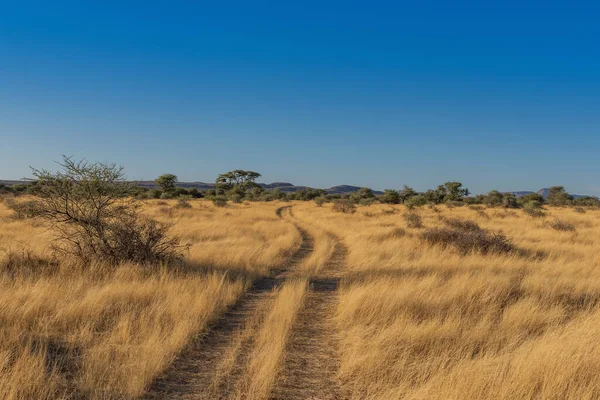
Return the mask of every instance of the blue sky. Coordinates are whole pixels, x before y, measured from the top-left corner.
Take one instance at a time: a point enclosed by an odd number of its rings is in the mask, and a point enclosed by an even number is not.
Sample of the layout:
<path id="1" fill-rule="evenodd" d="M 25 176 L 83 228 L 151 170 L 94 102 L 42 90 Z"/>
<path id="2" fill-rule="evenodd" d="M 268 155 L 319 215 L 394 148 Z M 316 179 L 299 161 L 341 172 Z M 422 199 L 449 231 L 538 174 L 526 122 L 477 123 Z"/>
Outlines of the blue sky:
<path id="1" fill-rule="evenodd" d="M 448 180 L 460 180 L 474 192 L 532 189 L 561 183 L 571 192 L 600 195 L 600 6 L 581 2 L 316 2 L 202 2 L 198 1 L 44 2 L 0 2 L 0 178 L 13 179 L 29 176 L 29 166 L 53 168 L 61 154 L 124 165 L 130 178 L 151 179 L 164 172 L 176 173 L 182 181 L 211 181 L 220 173 L 237 168 L 261 171 L 264 182 L 285 181 L 316 187 L 351 184 L 382 189 L 411 185 L 420 191 Z"/>

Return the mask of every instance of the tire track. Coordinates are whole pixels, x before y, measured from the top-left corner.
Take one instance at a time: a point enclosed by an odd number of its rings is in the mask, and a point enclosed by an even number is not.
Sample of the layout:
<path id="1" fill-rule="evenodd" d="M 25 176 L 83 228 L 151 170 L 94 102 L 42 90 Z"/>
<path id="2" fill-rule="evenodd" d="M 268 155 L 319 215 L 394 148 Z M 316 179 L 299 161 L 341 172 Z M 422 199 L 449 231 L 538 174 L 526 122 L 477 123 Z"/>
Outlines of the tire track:
<path id="1" fill-rule="evenodd" d="M 292 270 L 311 254 L 314 246 L 312 237 L 304 230 L 296 226 L 302 240 L 300 247 L 284 267 L 272 270 L 268 276 L 256 280 L 248 291 L 243 294 L 239 300 L 224 313 L 200 336 L 194 340 L 190 344 L 164 373 L 154 381 L 143 398 L 148 399 L 221 399 L 229 397 L 240 379 L 252 348 L 258 328 L 268 311 L 274 289 L 278 288 L 285 280 L 288 272 Z M 226 357 L 233 357 L 230 371 L 222 374 L 222 364 Z M 286 210 L 291 214 L 290 207 L 280 207 L 275 213 L 282 218 Z"/>
<path id="2" fill-rule="evenodd" d="M 334 321 L 335 310 L 338 300 L 337 291 L 342 272 L 346 264 L 348 250 L 338 237 L 330 234 L 335 241 L 335 248 L 332 256 L 317 275 L 310 282 L 309 291 L 306 295 L 305 301 L 296 318 L 286 349 L 283 363 L 272 398 L 284 400 L 305 399 L 344 399 L 349 396 L 344 395 L 337 378 L 339 367 L 339 346 L 337 332 Z"/>

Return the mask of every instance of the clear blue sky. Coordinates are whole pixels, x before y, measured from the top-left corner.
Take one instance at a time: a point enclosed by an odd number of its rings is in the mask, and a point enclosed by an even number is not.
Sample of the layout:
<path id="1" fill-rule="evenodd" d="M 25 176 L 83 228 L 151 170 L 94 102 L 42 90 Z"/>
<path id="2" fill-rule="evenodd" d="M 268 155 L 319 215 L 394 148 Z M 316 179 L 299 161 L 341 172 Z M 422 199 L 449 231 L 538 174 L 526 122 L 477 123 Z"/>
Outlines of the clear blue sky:
<path id="1" fill-rule="evenodd" d="M 286 181 L 316 187 L 351 184 L 383 189 L 409 184 L 420 191 L 448 180 L 460 180 L 473 191 L 537 189 L 559 183 L 573 193 L 600 194 L 600 6 L 585 2 L 433 2 L 226 1 L 97 1 L 3 2 L 0 11 L 0 178 L 13 179 L 29 176 L 29 166 L 53 168 L 61 154 L 124 165 L 130 178 L 151 179 L 164 172 L 176 173 L 182 181 L 213 181 L 218 173 L 239 168 L 260 171 L 265 182 Z"/>

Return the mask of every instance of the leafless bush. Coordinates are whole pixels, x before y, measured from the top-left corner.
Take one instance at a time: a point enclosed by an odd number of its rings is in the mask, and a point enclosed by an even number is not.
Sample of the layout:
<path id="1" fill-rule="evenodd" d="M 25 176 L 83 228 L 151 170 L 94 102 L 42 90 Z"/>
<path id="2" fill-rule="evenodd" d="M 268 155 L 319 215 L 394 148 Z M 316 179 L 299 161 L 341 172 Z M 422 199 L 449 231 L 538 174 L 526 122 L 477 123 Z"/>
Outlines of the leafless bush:
<path id="1" fill-rule="evenodd" d="M 355 205 L 350 201 L 346 199 L 339 199 L 341 200 L 336 200 L 333 204 L 333 210 L 337 212 L 340 212 L 350 214 L 355 213 L 356 209 Z"/>
<path id="2" fill-rule="evenodd" d="M 411 228 L 422 228 L 423 226 L 422 219 L 420 215 L 414 212 L 408 212 L 403 215 L 408 227 Z"/>
<path id="3" fill-rule="evenodd" d="M 577 213 L 586 213 L 586 211 L 583 207 L 577 206 L 576 208 L 575 206 L 573 210 Z"/>
<path id="4" fill-rule="evenodd" d="M 161 262 L 180 257 L 180 247 L 177 240 L 168 237 L 168 226 L 141 215 L 138 201 L 132 197 L 133 186 L 124 180 L 124 173 L 122 167 L 97 163 L 89 164 L 84 161 L 75 162 L 64 156 L 61 172 L 54 173 L 44 170 L 34 170 L 33 174 L 38 180 L 40 198 L 36 202 L 39 217 L 51 224 L 56 236 L 53 249 L 60 254 L 74 256 L 85 262 L 97 260 L 114 264 L 124 261 L 131 261 L 140 263 Z"/>
<path id="5" fill-rule="evenodd" d="M 563 220 L 557 218 L 553 221 L 551 221 L 547 223 L 549 227 L 550 227 L 555 230 L 560 231 L 575 231 L 576 229 L 574 225 Z"/>
<path id="6" fill-rule="evenodd" d="M 500 233 L 490 233 L 484 230 L 466 230 L 447 228 L 431 228 L 422 233 L 421 238 L 426 242 L 432 245 L 438 245 L 444 247 L 452 246 L 462 254 L 467 254 L 471 252 L 478 252 L 482 254 L 495 253 L 508 253 L 513 251 L 514 249 L 508 238 L 504 235 Z"/>

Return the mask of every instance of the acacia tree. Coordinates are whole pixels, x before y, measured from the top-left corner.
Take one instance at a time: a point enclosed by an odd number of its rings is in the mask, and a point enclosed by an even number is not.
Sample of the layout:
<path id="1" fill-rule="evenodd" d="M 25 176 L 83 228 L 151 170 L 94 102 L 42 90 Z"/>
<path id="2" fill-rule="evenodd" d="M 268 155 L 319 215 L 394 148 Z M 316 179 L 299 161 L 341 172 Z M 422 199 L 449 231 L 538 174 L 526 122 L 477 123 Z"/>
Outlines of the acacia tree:
<path id="1" fill-rule="evenodd" d="M 414 189 L 410 187 L 405 184 L 404 186 L 403 184 L 403 189 L 398 192 L 399 197 L 401 202 L 403 203 L 407 201 L 412 197 L 417 196 L 418 194 Z"/>
<path id="2" fill-rule="evenodd" d="M 469 190 L 463 186 L 461 182 L 454 181 L 450 181 L 438 186 L 436 190 L 437 197 L 439 202 L 460 201 L 464 197 L 469 195 Z"/>
<path id="3" fill-rule="evenodd" d="M 558 206 L 562 206 L 572 203 L 573 197 L 567 193 L 563 186 L 553 186 L 548 189 L 548 195 L 546 201 L 551 205 Z"/>
<path id="4" fill-rule="evenodd" d="M 116 264 L 122 261 L 145 262 L 158 262 L 180 257 L 178 241 L 167 236 L 168 226 L 143 216 L 139 211 L 139 202 L 131 196 L 135 188 L 133 184 L 125 180 L 123 167 L 113 164 L 89 163 L 84 160 L 76 161 L 63 155 L 62 170 L 55 173 L 45 170 L 33 169 L 33 174 L 38 181 L 38 198 L 36 206 L 37 216 L 50 224 L 56 235 L 54 246 L 55 251 L 64 254 L 72 255 L 86 262 L 98 260 Z"/>
<path id="5" fill-rule="evenodd" d="M 163 191 L 163 192 L 167 192 L 171 191 L 175 189 L 175 185 L 178 179 L 176 175 L 172 174 L 164 174 L 155 179 L 155 183 L 159 186 L 160 186 Z"/>
<path id="6" fill-rule="evenodd" d="M 233 189 L 240 189 L 244 191 L 257 187 L 261 187 L 255 181 L 262 175 L 258 173 L 253 171 L 239 170 L 234 170 L 223 174 L 221 174 L 217 177 L 216 182 L 217 189 L 221 189 L 225 191 Z"/>

